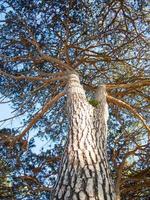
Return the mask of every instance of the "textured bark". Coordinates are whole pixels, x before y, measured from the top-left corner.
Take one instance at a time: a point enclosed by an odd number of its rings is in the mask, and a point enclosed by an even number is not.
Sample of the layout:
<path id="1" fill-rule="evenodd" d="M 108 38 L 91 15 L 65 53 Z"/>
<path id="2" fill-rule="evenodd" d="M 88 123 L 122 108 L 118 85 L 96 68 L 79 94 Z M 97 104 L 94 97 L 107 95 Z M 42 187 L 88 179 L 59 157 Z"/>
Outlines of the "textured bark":
<path id="1" fill-rule="evenodd" d="M 106 93 L 105 86 L 99 87 L 96 95 L 96 99 L 100 101 L 98 108 L 91 106 L 86 99 L 85 92 L 83 88 L 80 83 L 78 76 L 75 74 L 70 74 L 66 91 L 67 95 L 67 100 L 68 116 L 70 125 L 70 129 L 67 143 L 57 184 L 55 188 L 53 199 L 58 200 L 114 200 L 114 196 L 113 188 L 109 173 L 109 169 L 107 161 L 106 145 L 107 139 L 107 130 L 108 108 L 106 101 Z"/>

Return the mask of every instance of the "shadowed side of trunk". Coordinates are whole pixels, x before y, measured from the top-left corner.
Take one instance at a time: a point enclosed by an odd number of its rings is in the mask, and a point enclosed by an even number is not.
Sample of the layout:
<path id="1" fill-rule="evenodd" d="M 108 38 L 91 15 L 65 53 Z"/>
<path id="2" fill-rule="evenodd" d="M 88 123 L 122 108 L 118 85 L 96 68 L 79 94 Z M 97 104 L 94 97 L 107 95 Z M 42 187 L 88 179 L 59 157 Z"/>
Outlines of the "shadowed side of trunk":
<path id="1" fill-rule="evenodd" d="M 106 93 L 105 86 L 101 86 L 97 91 L 96 98 L 99 102 L 98 108 L 94 108 L 87 102 L 84 90 L 80 83 L 78 75 L 74 73 L 69 75 L 67 89 L 66 88 L 67 96 L 67 104 L 69 124 L 69 132 L 68 139 L 62 162 L 61 168 L 56 187 L 55 188 L 53 199 L 56 200 L 60 199 L 65 200 L 114 200 L 113 186 L 110 179 L 106 151 L 107 127 L 108 110 L 106 100 Z"/>

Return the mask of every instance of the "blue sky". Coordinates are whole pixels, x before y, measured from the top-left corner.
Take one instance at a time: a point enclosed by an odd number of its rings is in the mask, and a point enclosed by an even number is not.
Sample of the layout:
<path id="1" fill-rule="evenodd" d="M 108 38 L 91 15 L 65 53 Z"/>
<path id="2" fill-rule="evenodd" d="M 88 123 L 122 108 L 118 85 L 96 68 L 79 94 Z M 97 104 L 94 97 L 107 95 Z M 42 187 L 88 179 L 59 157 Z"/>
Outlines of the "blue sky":
<path id="1" fill-rule="evenodd" d="M 6 104 L 0 103 L 0 121 L 11 117 L 13 116 L 13 112 L 12 114 L 13 110 L 11 108 L 11 104 L 5 103 Z M 17 127 L 20 125 L 21 121 L 21 119 L 17 118 L 19 119 L 13 119 L 0 124 L 0 129 L 3 128 L 13 128 L 14 126 Z"/>
<path id="2" fill-rule="evenodd" d="M 4 104 L 0 103 L 0 121 L 11 117 L 13 116 L 13 111 L 11 107 L 11 104 L 10 103 L 6 103 Z M 0 129 L 5 128 L 16 128 L 20 126 L 21 125 L 22 119 L 21 117 L 17 117 L 17 119 L 12 119 L 8 121 L 4 122 L 1 122 L 0 125 Z M 41 148 L 48 142 L 46 141 L 42 141 L 38 138 L 36 138 L 36 148 L 33 149 L 33 152 L 38 153 L 40 153 Z M 36 133 L 35 131 L 31 131 L 29 139 L 30 138 L 32 138 Z"/>

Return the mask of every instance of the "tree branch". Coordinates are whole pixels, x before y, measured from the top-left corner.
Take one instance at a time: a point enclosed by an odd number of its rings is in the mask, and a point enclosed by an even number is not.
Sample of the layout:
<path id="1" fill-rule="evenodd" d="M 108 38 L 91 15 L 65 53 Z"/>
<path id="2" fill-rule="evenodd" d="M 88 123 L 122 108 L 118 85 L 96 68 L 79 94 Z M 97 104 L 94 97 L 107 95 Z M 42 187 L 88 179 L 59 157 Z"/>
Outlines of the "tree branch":
<path id="1" fill-rule="evenodd" d="M 150 128 L 146 123 L 144 119 L 133 107 L 126 103 L 121 100 L 115 98 L 109 95 L 107 95 L 107 99 L 109 103 L 113 103 L 117 105 L 126 109 L 132 113 L 133 113 L 134 116 L 141 120 L 144 126 L 148 131 L 150 134 Z"/>
<path id="2" fill-rule="evenodd" d="M 73 68 L 68 65 L 69 64 L 64 63 L 60 60 L 56 58 L 49 55 L 43 54 L 41 57 L 41 59 L 48 62 L 52 62 L 57 64 L 61 67 L 59 68 L 64 68 L 66 70 L 73 70 Z"/>
<path id="3" fill-rule="evenodd" d="M 150 86 L 150 80 L 141 80 L 137 81 L 133 83 L 119 84 L 107 84 L 106 86 L 107 90 L 109 90 L 119 88 L 127 88 L 125 89 L 130 88 L 137 88 L 146 86 Z"/>
<path id="4" fill-rule="evenodd" d="M 17 140 L 21 140 L 24 135 L 25 137 L 25 135 L 33 126 L 38 120 L 42 118 L 45 113 L 47 112 L 50 107 L 54 105 L 56 101 L 58 101 L 63 95 L 64 97 L 64 93 L 63 92 L 58 94 L 57 95 L 45 103 L 45 104 L 39 112 L 32 118 L 30 122 L 27 126 L 21 133 L 20 135 L 16 136 Z"/>
<path id="5" fill-rule="evenodd" d="M 20 80 L 35 81 L 42 81 L 46 83 L 48 83 L 59 80 L 62 80 L 66 77 L 64 76 L 59 76 L 57 77 L 55 73 L 54 75 L 55 77 L 48 78 L 46 79 L 40 76 L 30 76 L 20 75 L 18 76 L 10 74 L 1 70 L 0 69 L 0 74 L 5 76 L 19 81 Z"/>
<path id="6" fill-rule="evenodd" d="M 122 88 L 126 89 L 135 88 L 133 89 L 142 87 L 146 86 L 150 86 L 150 80 L 139 80 L 137 81 L 132 83 L 116 84 L 106 84 L 106 88 L 107 92 L 109 90 L 117 89 L 118 88 Z M 97 86 L 96 88 L 95 86 L 84 83 L 83 84 L 83 85 L 86 90 L 95 91 L 97 90 Z"/>

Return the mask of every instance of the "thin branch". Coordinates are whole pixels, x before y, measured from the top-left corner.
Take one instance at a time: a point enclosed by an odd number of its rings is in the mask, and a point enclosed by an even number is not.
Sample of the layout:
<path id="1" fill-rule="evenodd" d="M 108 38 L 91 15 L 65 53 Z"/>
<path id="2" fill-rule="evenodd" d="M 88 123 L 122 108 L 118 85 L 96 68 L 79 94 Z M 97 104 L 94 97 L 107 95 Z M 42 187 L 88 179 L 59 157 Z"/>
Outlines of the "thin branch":
<path id="1" fill-rule="evenodd" d="M 3 122 L 10 121 L 8 120 L 14 119 L 24 114 L 25 112 L 21 113 L 17 114 L 19 115 L 15 115 L 11 117 L 1 120 L 0 119 L 0 123 Z"/>
<path id="2" fill-rule="evenodd" d="M 64 93 L 63 92 L 58 94 L 57 95 L 45 103 L 45 104 L 39 112 L 32 118 L 30 122 L 27 126 L 21 133 L 21 134 L 17 136 L 17 140 L 18 140 L 22 139 L 23 135 L 24 137 L 25 135 L 33 126 L 38 120 L 42 118 L 44 114 L 48 111 L 50 107 L 54 105 L 56 101 L 58 101 L 63 95 L 64 97 Z"/>
<path id="3" fill-rule="evenodd" d="M 27 175 L 23 176 L 15 177 L 18 178 L 28 181 L 33 181 L 31 182 L 38 184 L 36 185 L 41 185 L 37 178 L 30 176 L 25 176 Z"/>
<path id="4" fill-rule="evenodd" d="M 60 68 L 64 68 L 66 70 L 73 70 L 73 68 L 68 65 L 69 64 L 64 63 L 60 60 L 49 55 L 43 54 L 41 57 L 41 59 L 48 62 L 52 62 L 58 64 Z"/>

